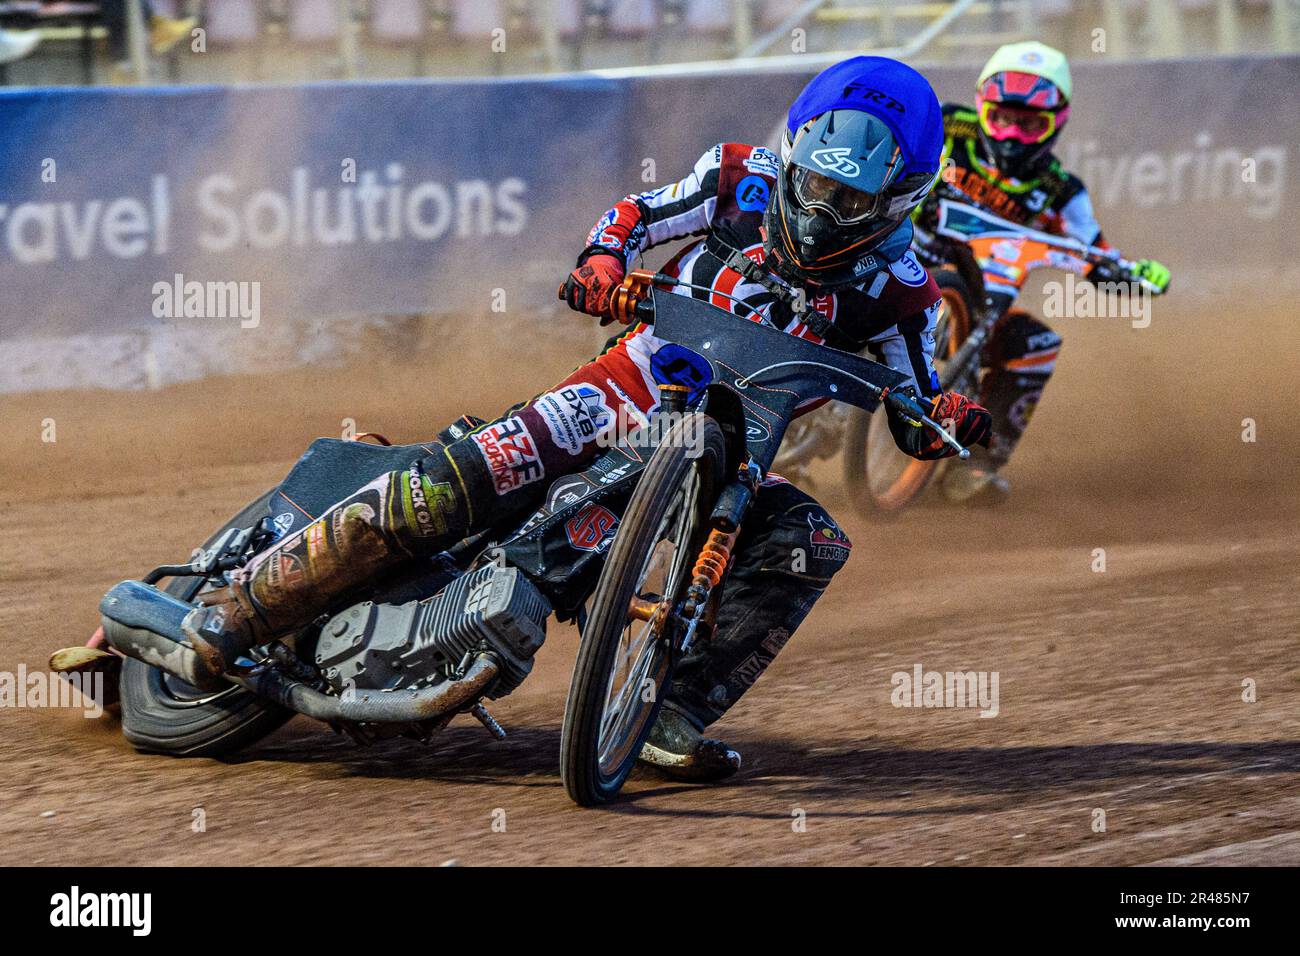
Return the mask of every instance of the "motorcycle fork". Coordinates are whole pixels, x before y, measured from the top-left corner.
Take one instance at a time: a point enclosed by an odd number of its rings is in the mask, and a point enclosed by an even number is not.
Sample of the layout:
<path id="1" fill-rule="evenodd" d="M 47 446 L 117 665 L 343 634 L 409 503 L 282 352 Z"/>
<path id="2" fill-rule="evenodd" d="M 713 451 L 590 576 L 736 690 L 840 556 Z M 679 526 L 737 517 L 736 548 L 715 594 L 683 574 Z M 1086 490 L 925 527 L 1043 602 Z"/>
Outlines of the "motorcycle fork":
<path id="1" fill-rule="evenodd" d="M 685 654 L 694 641 L 700 624 L 716 615 L 716 602 L 713 598 L 725 577 L 740 530 L 740 523 L 752 503 L 760 474 L 758 466 L 750 459 L 742 464 L 736 477 L 721 490 L 709 518 L 710 531 L 694 561 L 689 585 L 679 613 L 675 615 L 670 604 L 672 595 L 664 595 L 656 602 L 633 595 L 628 610 L 629 619 L 649 622 L 659 637 L 664 637 L 664 626 L 674 615 L 682 628 L 682 638 L 674 641 L 676 654 Z M 685 413 L 687 388 L 660 383 L 660 413 Z"/>
<path id="2" fill-rule="evenodd" d="M 683 603 L 682 616 L 688 623 L 688 632 L 682 644 L 682 653 L 686 652 L 695 638 L 698 626 L 705 616 L 716 616 L 717 596 L 730 566 L 742 522 L 754 500 L 760 474 L 759 468 L 751 458 L 741 465 L 735 478 L 721 490 L 709 519 L 710 531 L 697 556 L 692 571 L 692 580 Z"/>

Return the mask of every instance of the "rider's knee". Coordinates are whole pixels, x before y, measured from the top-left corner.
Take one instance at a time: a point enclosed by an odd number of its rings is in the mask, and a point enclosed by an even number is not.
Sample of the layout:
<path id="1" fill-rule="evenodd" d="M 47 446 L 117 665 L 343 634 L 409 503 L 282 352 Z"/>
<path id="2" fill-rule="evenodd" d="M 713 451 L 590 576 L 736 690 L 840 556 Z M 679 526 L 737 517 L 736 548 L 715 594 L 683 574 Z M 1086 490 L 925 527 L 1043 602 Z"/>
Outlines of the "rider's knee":
<path id="1" fill-rule="evenodd" d="M 443 548 L 466 530 L 468 510 L 444 464 L 432 456 L 407 469 L 391 471 L 381 475 L 365 486 L 333 518 L 332 527 L 325 530 L 341 542 L 348 542 L 354 547 L 378 546 L 381 541 L 413 553 Z"/>
<path id="2" fill-rule="evenodd" d="M 440 431 L 437 436 L 436 441 L 445 446 L 462 439 L 481 426 L 487 424 L 487 420 L 474 415 L 464 414 Z"/>
<path id="3" fill-rule="evenodd" d="M 761 487 L 752 517 L 760 522 L 761 530 L 749 554 L 738 556 L 735 571 L 742 575 L 773 574 L 795 579 L 812 589 L 823 589 L 848 560 L 852 546 L 849 537 L 822 505 L 791 484 Z"/>
<path id="4" fill-rule="evenodd" d="M 992 368 L 1003 368 L 1009 371 L 1032 375 L 1050 375 L 1062 343 L 1061 336 L 1047 324 L 1025 312 L 1013 311 L 1007 314 L 1005 322 L 998 328 L 986 348 L 984 364 Z"/>
<path id="5" fill-rule="evenodd" d="M 1062 342 L 1061 336 L 1047 324 L 1032 315 L 1022 312 L 1013 312 L 1008 315 L 1009 322 L 1002 331 L 1000 343 L 1002 355 L 1009 360 L 1049 350 L 1059 349 Z"/>
<path id="6" fill-rule="evenodd" d="M 780 570 L 810 584 L 825 586 L 843 567 L 850 556 L 852 544 L 848 536 L 827 511 L 816 502 L 784 515 L 775 536 L 782 556 L 789 554 L 789 561 L 781 565 Z"/>

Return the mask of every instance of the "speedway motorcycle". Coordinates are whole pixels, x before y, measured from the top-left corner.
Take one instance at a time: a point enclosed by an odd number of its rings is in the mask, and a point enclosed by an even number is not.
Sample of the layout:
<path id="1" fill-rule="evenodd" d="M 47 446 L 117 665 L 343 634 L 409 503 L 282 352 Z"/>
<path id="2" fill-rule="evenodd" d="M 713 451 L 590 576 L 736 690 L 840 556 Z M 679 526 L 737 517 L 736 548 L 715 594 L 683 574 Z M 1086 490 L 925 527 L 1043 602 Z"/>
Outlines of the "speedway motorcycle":
<path id="1" fill-rule="evenodd" d="M 587 469 L 555 479 L 538 510 L 520 525 L 489 528 L 431 559 L 385 578 L 304 629 L 255 648 L 219 678 L 208 677 L 180 629 L 199 592 L 227 583 L 229 574 L 279 538 L 297 531 L 366 481 L 428 455 L 430 444 L 394 445 L 318 438 L 280 484 L 252 502 L 212 535 L 189 563 L 163 566 L 113 587 L 100 602 L 102 627 L 89 646 L 55 653 L 55 670 L 118 670 L 123 733 L 139 749 L 178 755 L 227 755 L 260 739 L 295 714 L 304 714 L 362 742 L 398 735 L 426 741 L 459 714 L 471 714 L 498 738 L 506 734 L 484 704 L 509 694 L 527 678 L 551 617 L 577 621 L 581 637 L 561 731 L 561 777 L 570 797 L 585 807 L 616 798 L 654 722 L 675 664 L 697 640 L 708 640 L 739 529 L 799 404 L 829 398 L 869 412 L 883 402 L 913 422 L 939 428 L 899 387 L 907 378 L 886 366 L 779 332 L 694 299 L 664 291 L 676 278 L 634 271 L 614 294 L 612 312 L 620 322 L 650 321 L 662 345 L 655 367 L 662 402 L 649 425 L 611 442 Z M 940 430 L 959 455 L 967 451 Z M 443 441 L 465 434 L 454 425 Z"/>
<path id="2" fill-rule="evenodd" d="M 932 273 L 940 289 L 941 301 L 936 325 L 934 362 L 943 390 L 978 395 L 982 352 L 993 328 L 1022 291 L 1031 272 L 1044 267 L 1115 280 L 1129 276 L 1134 264 L 1114 252 L 1012 223 L 975 206 L 945 198 L 939 201 L 933 231 L 917 228 L 913 250 Z M 964 466 L 951 460 L 919 461 L 898 450 L 885 420 L 870 410 L 839 404 L 802 418 L 793 423 L 774 468 L 792 478 L 806 477 L 808 463 L 818 458 L 829 458 L 842 451 L 842 478 L 855 508 L 866 517 L 895 514 L 919 499 L 944 468 Z M 1142 280 L 1141 285 L 1154 293 L 1154 287 Z"/>

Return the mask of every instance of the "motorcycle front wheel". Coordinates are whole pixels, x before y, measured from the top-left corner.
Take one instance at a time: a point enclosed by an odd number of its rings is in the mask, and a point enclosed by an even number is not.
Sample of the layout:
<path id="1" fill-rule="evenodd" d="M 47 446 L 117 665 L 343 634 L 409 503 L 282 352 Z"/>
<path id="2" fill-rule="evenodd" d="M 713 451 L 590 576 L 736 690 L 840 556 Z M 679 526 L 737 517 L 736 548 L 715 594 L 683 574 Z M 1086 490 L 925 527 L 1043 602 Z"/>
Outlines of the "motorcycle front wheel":
<path id="1" fill-rule="evenodd" d="M 678 634 L 668 612 L 679 606 L 690 583 L 694 560 L 708 537 L 708 519 L 721 488 L 726 457 L 722 433 L 716 421 L 701 412 L 691 413 L 668 429 L 643 472 L 614 537 L 584 625 L 564 717 L 561 747 L 561 776 L 569 796 L 580 806 L 594 806 L 614 800 L 630 773 L 655 720 L 671 675 Z"/>

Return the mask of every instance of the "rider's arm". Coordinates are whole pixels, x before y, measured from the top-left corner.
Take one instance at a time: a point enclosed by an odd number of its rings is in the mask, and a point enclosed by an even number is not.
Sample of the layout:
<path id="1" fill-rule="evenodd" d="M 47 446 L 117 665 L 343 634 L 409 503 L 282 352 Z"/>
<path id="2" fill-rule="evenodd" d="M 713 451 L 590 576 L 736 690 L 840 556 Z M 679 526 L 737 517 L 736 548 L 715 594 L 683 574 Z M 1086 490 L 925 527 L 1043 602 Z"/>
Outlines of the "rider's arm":
<path id="1" fill-rule="evenodd" d="M 940 302 L 936 300 L 934 304 L 919 312 L 911 314 L 868 341 L 868 347 L 875 360 L 909 376 L 911 381 L 906 384 L 914 388 L 919 396 L 931 399 L 940 392 L 938 376 L 932 364 L 936 321 Z"/>
<path id="2" fill-rule="evenodd" d="M 1053 198 L 1049 207 L 1043 214 L 1041 224 L 1046 231 L 1073 239 L 1086 245 L 1107 249 L 1111 248 L 1103 237 L 1101 228 L 1095 216 L 1091 198 L 1082 180 L 1065 170 L 1054 159 L 1046 178 L 1047 183 L 1053 186 Z"/>
<path id="3" fill-rule="evenodd" d="M 1061 207 L 1058 217 L 1058 229 L 1061 234 L 1090 246 L 1108 249 L 1109 245 L 1102 235 L 1101 227 L 1095 216 L 1091 200 L 1087 191 L 1080 185 L 1078 191 Z"/>
<path id="4" fill-rule="evenodd" d="M 603 317 L 604 324 L 611 295 L 638 254 L 662 242 L 708 232 L 717 206 L 719 182 L 724 159 L 745 160 L 746 164 L 769 165 L 775 175 L 776 162 L 770 151 L 734 144 L 719 144 L 700 157 L 691 173 L 682 180 L 645 193 L 629 195 L 605 213 L 592 230 L 573 270 L 561 288 L 560 295 L 576 310 Z"/>
<path id="5" fill-rule="evenodd" d="M 589 235 L 584 254 L 609 253 L 619 257 L 626 267 L 641 252 L 667 241 L 705 233 L 710 228 L 717 203 L 717 192 L 724 151 L 733 144 L 718 144 L 703 154 L 686 178 L 651 191 L 627 196 L 604 214 Z"/>
<path id="6" fill-rule="evenodd" d="M 1090 198 L 1082 183 L 1074 177 L 1070 177 L 1076 190 L 1062 206 L 1056 219 L 1060 233 L 1100 249 L 1113 251 L 1113 247 L 1103 237 L 1095 216 Z M 1114 268 L 1093 267 L 1086 276 L 1093 282 L 1126 281 L 1132 279 L 1142 279 L 1153 292 L 1160 293 L 1166 291 L 1170 281 L 1170 272 L 1164 265 L 1156 261 L 1143 259 L 1136 262 L 1127 273 Z"/>
<path id="7" fill-rule="evenodd" d="M 916 313 L 911 305 L 903 309 L 908 314 L 894 325 L 869 338 L 867 344 L 875 359 L 909 375 L 910 381 L 901 386 L 963 445 L 987 444 L 992 418 L 984 408 L 955 392 L 941 392 L 939 376 L 933 366 L 934 333 L 939 312 L 938 289 L 930 276 L 926 280 L 908 291 L 925 299 L 933 297 L 933 303 Z M 888 407 L 885 411 L 896 445 L 906 454 L 922 460 L 932 460 L 953 454 L 952 449 L 928 426 L 911 424 Z M 917 301 L 910 294 L 901 301 Z"/>
<path id="8" fill-rule="evenodd" d="M 920 312 L 913 313 L 868 341 L 868 347 L 874 359 L 910 376 L 910 381 L 901 386 L 926 406 L 940 394 L 939 378 L 933 366 L 934 335 L 939 307 L 937 299 L 934 304 Z M 914 457 L 919 456 L 931 443 L 933 437 L 926 428 L 911 426 L 886 408 L 891 432 L 899 449 Z"/>

